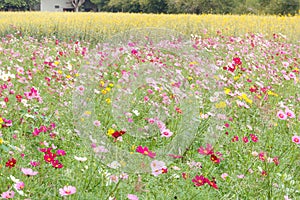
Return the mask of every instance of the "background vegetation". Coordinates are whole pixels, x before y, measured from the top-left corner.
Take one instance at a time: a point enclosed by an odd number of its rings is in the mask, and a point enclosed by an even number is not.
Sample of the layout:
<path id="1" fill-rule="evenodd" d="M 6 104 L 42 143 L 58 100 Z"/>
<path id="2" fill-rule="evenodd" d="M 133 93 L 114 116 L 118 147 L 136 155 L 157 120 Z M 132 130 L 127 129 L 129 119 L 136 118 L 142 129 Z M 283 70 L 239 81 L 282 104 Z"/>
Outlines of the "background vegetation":
<path id="1" fill-rule="evenodd" d="M 175 0 L 177 1 L 171 0 L 85 0 L 82 9 L 88 10 L 112 12 L 128 12 L 159 13 L 190 13 L 201 14 L 205 13 L 216 14 L 229 14 L 227 13 L 236 14 L 278 14 L 285 15 L 290 14 L 294 15 L 298 13 L 299 9 L 299 0 Z M 33 10 L 40 2 L 40 0 L 0 0 L 0 10 Z"/>

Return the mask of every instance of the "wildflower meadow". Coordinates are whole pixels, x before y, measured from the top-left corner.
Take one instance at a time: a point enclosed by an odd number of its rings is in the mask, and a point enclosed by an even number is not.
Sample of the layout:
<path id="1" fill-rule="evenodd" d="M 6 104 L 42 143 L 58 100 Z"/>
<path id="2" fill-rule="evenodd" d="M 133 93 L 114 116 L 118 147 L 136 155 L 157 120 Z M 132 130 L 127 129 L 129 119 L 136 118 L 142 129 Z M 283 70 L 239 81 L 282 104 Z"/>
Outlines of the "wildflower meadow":
<path id="1" fill-rule="evenodd" d="M 58 199 L 148 200 L 240 199 L 300 199 L 300 39 L 299 16 L 273 16 L 171 15 L 107 13 L 9 13 L 0 13 L 0 199 Z"/>

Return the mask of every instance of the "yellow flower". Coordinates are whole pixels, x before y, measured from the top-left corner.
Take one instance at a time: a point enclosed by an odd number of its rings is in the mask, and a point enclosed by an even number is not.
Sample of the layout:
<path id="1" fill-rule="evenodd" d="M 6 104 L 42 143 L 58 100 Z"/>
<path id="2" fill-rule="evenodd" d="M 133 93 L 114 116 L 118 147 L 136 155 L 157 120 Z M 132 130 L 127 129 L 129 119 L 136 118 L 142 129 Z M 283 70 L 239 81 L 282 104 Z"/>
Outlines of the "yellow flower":
<path id="1" fill-rule="evenodd" d="M 110 82 L 109 87 L 113 88 L 111 87 L 114 87 L 114 85 L 115 84 L 111 83 Z"/>
<path id="2" fill-rule="evenodd" d="M 195 61 L 194 61 L 193 61 L 188 64 L 190 65 L 195 65 L 199 63 Z"/>
<path id="3" fill-rule="evenodd" d="M 0 123 L 3 123 L 3 120 L 0 116 Z"/>
<path id="4" fill-rule="evenodd" d="M 274 96 L 278 97 L 278 94 L 274 92 L 270 91 L 266 92 L 269 94 L 267 95 Z"/>
<path id="5" fill-rule="evenodd" d="M 3 142 L 3 139 L 1 137 L 0 140 L 0 146 Z"/>
<path id="6" fill-rule="evenodd" d="M 228 88 L 224 88 L 225 95 L 226 93 L 227 95 L 232 91 Z"/>
<path id="7" fill-rule="evenodd" d="M 135 150 L 136 148 L 135 144 L 134 146 L 133 144 L 131 147 L 131 150 Z"/>
<path id="8" fill-rule="evenodd" d="M 242 75 L 238 75 L 234 77 L 234 81 L 237 81 L 240 77 Z"/>
<path id="9" fill-rule="evenodd" d="M 57 71 L 58 74 L 62 74 L 62 71 L 60 70 Z"/>
<path id="10" fill-rule="evenodd" d="M 109 98 L 108 98 L 105 100 L 107 104 L 110 104 L 111 103 L 111 99 Z"/>
<path id="11" fill-rule="evenodd" d="M 110 128 L 109 130 L 108 128 L 107 135 L 112 136 L 112 134 L 116 131 L 114 129 Z"/>
<path id="12" fill-rule="evenodd" d="M 226 106 L 226 102 L 222 101 L 220 102 L 215 104 L 215 107 L 218 108 L 225 108 Z"/>
<path id="13" fill-rule="evenodd" d="M 66 78 L 69 79 L 73 77 L 71 75 L 67 75 Z"/>
<path id="14" fill-rule="evenodd" d="M 77 73 L 74 75 L 77 77 L 80 75 Z"/>
<path id="15" fill-rule="evenodd" d="M 105 83 L 103 82 L 105 81 L 100 81 L 100 86 L 103 87 Z"/>
<path id="16" fill-rule="evenodd" d="M 84 115 L 90 116 L 88 115 L 91 115 L 91 111 L 86 111 L 85 110 Z"/>
<path id="17" fill-rule="evenodd" d="M 246 94 L 245 93 L 241 93 L 243 94 L 238 98 L 243 99 L 244 99 L 247 103 L 252 104 L 252 100 L 248 98 Z"/>
<path id="18" fill-rule="evenodd" d="M 189 76 L 188 79 L 189 81 L 193 80 L 193 77 Z"/>
<path id="19" fill-rule="evenodd" d="M 58 61 L 54 61 L 54 63 L 57 67 L 58 66 L 60 62 Z"/>
<path id="20" fill-rule="evenodd" d="M 103 94 L 107 94 L 107 90 L 101 90 L 102 95 Z"/>
<path id="21" fill-rule="evenodd" d="M 112 89 L 108 87 L 104 90 L 106 90 L 108 92 Z"/>

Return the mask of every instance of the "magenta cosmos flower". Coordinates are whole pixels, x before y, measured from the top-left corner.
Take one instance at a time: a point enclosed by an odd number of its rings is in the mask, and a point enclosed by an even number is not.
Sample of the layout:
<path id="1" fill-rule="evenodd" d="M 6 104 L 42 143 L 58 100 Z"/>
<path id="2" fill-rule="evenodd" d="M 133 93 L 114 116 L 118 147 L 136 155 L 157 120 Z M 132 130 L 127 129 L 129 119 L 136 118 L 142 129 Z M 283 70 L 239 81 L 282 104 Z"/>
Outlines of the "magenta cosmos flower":
<path id="1" fill-rule="evenodd" d="M 148 147 L 144 146 L 146 147 L 138 146 L 136 150 L 136 152 L 137 152 L 150 157 L 150 158 L 154 158 L 156 155 L 156 153 L 149 151 Z"/>
<path id="2" fill-rule="evenodd" d="M 204 185 L 206 182 L 206 180 L 204 176 L 202 175 L 198 176 L 197 174 L 194 178 L 193 180 L 192 178 L 192 182 L 194 182 L 194 185 L 197 187 Z"/>
<path id="3" fill-rule="evenodd" d="M 65 196 L 70 195 L 76 193 L 76 187 L 72 186 L 64 186 L 64 187 L 59 189 L 59 192 L 61 196 Z"/>
<path id="4" fill-rule="evenodd" d="M 203 146 L 199 147 L 198 152 L 199 154 L 204 155 L 212 155 L 214 153 L 213 148 L 211 144 L 207 144 L 206 147 L 207 148 L 201 147 Z"/>

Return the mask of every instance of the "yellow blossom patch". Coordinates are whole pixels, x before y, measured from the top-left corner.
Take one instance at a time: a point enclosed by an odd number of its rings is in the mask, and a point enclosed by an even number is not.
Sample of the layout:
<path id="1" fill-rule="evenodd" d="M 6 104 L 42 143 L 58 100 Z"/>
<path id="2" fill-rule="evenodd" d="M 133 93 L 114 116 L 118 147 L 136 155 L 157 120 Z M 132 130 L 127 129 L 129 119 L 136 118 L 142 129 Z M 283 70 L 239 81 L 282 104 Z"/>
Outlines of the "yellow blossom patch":
<path id="1" fill-rule="evenodd" d="M 228 88 L 224 88 L 225 95 L 226 93 L 227 95 L 232 91 Z"/>
<path id="2" fill-rule="evenodd" d="M 111 99 L 109 98 L 108 98 L 105 100 L 107 104 L 110 104 L 111 103 Z"/>
<path id="3" fill-rule="evenodd" d="M 226 106 L 226 102 L 222 101 L 220 102 L 215 104 L 215 107 L 218 108 L 225 108 Z"/>
<path id="4" fill-rule="evenodd" d="M 108 128 L 107 134 L 108 136 L 112 136 L 112 134 L 116 131 L 114 129 L 110 128 L 109 130 Z"/>
<path id="5" fill-rule="evenodd" d="M 270 91 L 266 92 L 269 94 L 267 95 L 274 96 L 278 97 L 278 94 L 274 92 Z"/>

